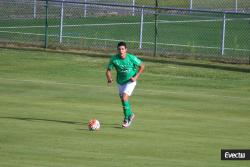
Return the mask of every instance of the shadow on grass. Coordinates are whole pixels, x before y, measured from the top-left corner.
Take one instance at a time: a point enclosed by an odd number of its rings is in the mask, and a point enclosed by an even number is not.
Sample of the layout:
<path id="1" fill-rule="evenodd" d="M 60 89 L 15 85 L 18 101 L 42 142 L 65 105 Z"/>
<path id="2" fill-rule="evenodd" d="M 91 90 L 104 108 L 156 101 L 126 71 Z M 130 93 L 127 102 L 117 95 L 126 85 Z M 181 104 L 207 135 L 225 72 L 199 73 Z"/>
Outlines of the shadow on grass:
<path id="1" fill-rule="evenodd" d="M 237 63 L 237 61 L 230 60 L 230 58 L 227 59 L 222 57 L 218 57 L 198 56 L 200 60 L 204 60 L 204 63 L 199 63 L 199 61 L 195 61 L 195 57 L 197 56 L 189 57 L 184 55 L 186 54 L 179 56 L 165 57 L 161 57 L 157 56 L 157 57 L 148 56 L 144 55 L 145 56 L 139 56 L 143 61 L 148 62 L 164 63 L 169 64 L 173 64 L 185 66 L 197 67 L 222 70 L 229 71 L 241 72 L 250 73 L 250 69 L 249 66 L 243 67 L 239 64 L 250 64 L 250 56 L 248 56 L 247 60 L 244 60 L 244 63 Z M 102 51 L 95 50 L 97 51 L 76 50 L 78 49 L 72 50 L 70 50 L 57 48 L 45 49 L 36 47 L 38 46 L 30 47 L 25 47 L 25 45 L 9 46 L 1 46 L 0 44 L 0 48 L 11 49 L 28 51 L 32 51 L 45 52 L 43 51 L 54 53 L 61 53 L 75 55 L 79 55 L 85 57 L 92 57 L 90 58 L 96 57 L 100 58 L 109 59 L 110 55 L 114 55 L 116 53 L 112 50 Z M 137 53 L 135 52 L 136 55 L 140 55 L 142 54 Z M 192 62 L 188 61 L 190 60 L 194 60 Z"/>
<path id="2" fill-rule="evenodd" d="M 241 64 L 245 64 L 247 63 L 236 63 L 224 62 L 221 60 L 216 60 L 216 61 L 212 59 L 210 60 L 208 59 L 207 61 L 204 57 L 204 63 L 199 63 L 199 61 L 195 62 L 194 58 L 185 58 L 187 59 L 177 58 L 176 59 L 157 57 L 158 58 L 146 56 L 141 56 L 143 57 L 139 57 L 145 62 L 150 62 L 157 63 L 170 64 L 184 66 L 195 67 L 204 68 L 221 70 L 228 71 L 239 72 L 250 73 L 250 66 L 246 67 L 242 67 Z M 110 56 L 99 54 L 95 55 L 87 53 L 86 52 L 83 56 L 91 57 L 95 57 L 109 59 L 110 57 Z M 250 64 L 250 58 L 249 56 L 249 61 L 247 64 Z M 190 60 L 193 60 L 193 62 L 190 62 Z"/>
<path id="3" fill-rule="evenodd" d="M 105 123 L 101 122 L 101 127 L 107 127 L 111 128 L 122 129 L 121 124 L 113 123 Z"/>
<path id="4" fill-rule="evenodd" d="M 31 121 L 40 121 L 53 122 L 58 123 L 71 124 L 75 124 L 79 125 L 83 123 L 81 122 L 67 121 L 59 120 L 47 119 L 35 118 L 19 117 L 0 117 L 0 119 L 12 119 L 16 120 Z"/>
<path id="5" fill-rule="evenodd" d="M 250 73 L 250 66 L 244 67 L 241 66 L 241 64 L 250 64 L 250 55 L 247 61 L 243 63 L 239 63 L 235 62 L 232 59 L 230 62 L 230 59 L 228 60 L 218 57 L 213 58 L 213 57 L 210 58 L 206 56 L 201 57 L 199 61 L 195 60 L 195 56 L 187 57 L 187 56 L 183 58 L 183 56 L 178 57 L 174 56 L 172 58 L 170 57 L 162 57 L 156 56 L 158 57 L 142 56 L 138 56 L 145 62 L 149 62 L 171 64 L 184 66 L 195 67 L 206 68 L 211 69 L 215 69 L 227 71 L 240 72 Z M 69 53 L 83 56 L 92 57 L 96 57 L 101 58 L 108 59 L 110 58 L 110 54 L 104 54 L 82 53 L 78 54 L 80 53 L 69 52 Z M 201 60 L 203 60 L 203 63 L 200 63 Z"/>
<path id="6" fill-rule="evenodd" d="M 87 122 L 88 122 L 87 120 L 83 120 L 83 122 L 67 121 L 60 120 L 48 119 L 35 118 L 27 117 L 1 117 L 0 115 L 0 119 L 11 119 L 15 120 L 30 121 L 42 121 L 51 122 L 58 123 L 69 124 L 82 125 L 87 127 Z M 106 126 L 111 127 L 118 129 L 124 129 L 120 126 L 122 125 L 116 124 L 112 124 L 102 123 L 102 126 Z M 81 128 L 78 130 L 90 130 L 87 128 Z"/>
<path id="7" fill-rule="evenodd" d="M 246 68 L 242 67 L 239 65 L 233 64 L 235 65 L 230 65 L 227 63 L 221 63 L 215 64 L 217 63 L 212 64 L 208 64 L 196 62 L 190 62 L 183 60 L 185 61 L 179 61 L 164 59 L 166 60 L 162 59 L 144 58 L 144 61 L 149 62 L 162 63 L 178 65 L 184 66 L 195 67 L 206 68 L 211 69 L 215 69 L 228 71 L 239 72 L 250 73 L 250 68 Z"/>

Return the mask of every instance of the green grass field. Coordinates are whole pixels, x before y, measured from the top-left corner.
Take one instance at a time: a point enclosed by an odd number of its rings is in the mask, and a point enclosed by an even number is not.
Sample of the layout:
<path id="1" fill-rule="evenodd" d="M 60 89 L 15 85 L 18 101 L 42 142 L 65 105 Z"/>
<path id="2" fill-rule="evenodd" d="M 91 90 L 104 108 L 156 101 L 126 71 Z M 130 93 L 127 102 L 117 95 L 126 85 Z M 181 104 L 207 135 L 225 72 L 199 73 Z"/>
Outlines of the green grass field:
<path id="1" fill-rule="evenodd" d="M 133 95 L 130 100 L 132 107 L 137 117 L 129 129 L 121 129 L 122 111 L 115 85 L 107 87 L 105 77 L 105 68 L 108 61 L 108 57 L 90 57 L 85 55 L 4 49 L 0 49 L 0 166 L 7 167 L 121 167 L 129 166 L 134 167 L 167 167 L 249 167 L 250 161 L 220 161 L 220 152 L 221 148 L 250 148 L 250 111 L 249 107 L 250 95 L 250 79 L 249 66 L 243 66 L 216 64 L 205 62 L 199 64 L 189 63 L 159 62 L 145 61 L 146 68 L 138 83 Z M 101 123 L 101 131 L 93 132 L 87 130 L 87 121 L 92 118 L 97 118 Z M 249 70 L 240 70 L 242 67 Z"/>

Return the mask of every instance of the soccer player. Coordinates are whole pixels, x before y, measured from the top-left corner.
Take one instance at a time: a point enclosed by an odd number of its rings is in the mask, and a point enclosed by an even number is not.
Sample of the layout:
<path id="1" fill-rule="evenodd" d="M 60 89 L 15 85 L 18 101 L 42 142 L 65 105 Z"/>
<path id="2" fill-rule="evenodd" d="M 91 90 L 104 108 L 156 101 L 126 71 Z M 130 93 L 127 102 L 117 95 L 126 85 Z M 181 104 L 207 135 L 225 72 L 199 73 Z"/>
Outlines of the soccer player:
<path id="1" fill-rule="evenodd" d="M 135 115 L 131 110 L 129 102 L 129 96 L 131 96 L 134 89 L 136 85 L 136 82 L 138 78 L 143 71 L 144 69 L 144 65 L 140 59 L 139 59 L 135 56 L 131 54 L 127 53 L 127 49 L 126 44 L 125 42 L 119 42 L 117 46 L 117 54 L 111 57 L 106 72 L 106 76 L 108 84 L 110 86 L 113 82 L 111 71 L 114 67 L 115 68 L 117 73 L 116 80 L 116 81 L 118 85 L 119 94 L 121 101 L 123 109 L 124 116 L 124 120 L 121 127 L 125 128 L 129 127 L 131 123 L 135 117 Z"/>

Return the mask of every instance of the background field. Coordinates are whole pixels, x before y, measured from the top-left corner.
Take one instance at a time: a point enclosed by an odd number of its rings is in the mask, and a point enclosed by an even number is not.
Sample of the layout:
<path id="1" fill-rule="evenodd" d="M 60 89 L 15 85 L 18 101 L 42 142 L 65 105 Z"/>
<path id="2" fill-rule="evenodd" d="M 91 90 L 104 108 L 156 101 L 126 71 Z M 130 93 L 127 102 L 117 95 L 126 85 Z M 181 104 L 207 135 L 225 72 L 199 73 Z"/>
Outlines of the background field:
<path id="1" fill-rule="evenodd" d="M 215 10 L 219 9 L 234 10 L 235 6 L 235 0 L 211 0 L 207 1 L 203 0 L 192 0 L 194 10 L 195 9 L 210 9 Z M 159 6 L 175 7 L 184 8 L 189 8 L 190 6 L 190 0 L 158 0 Z M 249 0 L 238 0 L 237 3 L 238 8 L 241 10 L 248 10 L 249 12 L 250 5 Z M 150 5 L 155 5 L 155 0 L 135 0 L 137 4 Z"/>
<path id="2" fill-rule="evenodd" d="M 247 14 L 249 6 L 247 0 L 243 0 L 239 1 L 238 8 L 239 13 L 235 13 L 234 4 L 235 0 L 225 0 L 217 1 L 213 0 L 206 2 L 203 0 L 193 0 L 193 9 L 215 9 L 218 11 L 186 11 L 166 8 L 158 10 L 157 24 L 155 24 L 155 9 L 137 7 L 139 8 L 107 5 L 102 5 L 71 3 L 64 3 L 49 1 L 47 18 L 48 26 L 48 34 L 45 28 L 46 8 L 45 1 L 38 1 L 34 7 L 30 0 L 22 1 L 10 1 L 2 0 L 0 3 L 2 14 L 0 12 L 0 46 L 16 45 L 55 48 L 69 48 L 91 50 L 112 50 L 118 41 L 124 40 L 129 43 L 134 52 L 151 55 L 176 55 L 213 57 L 222 58 L 222 56 L 234 63 L 249 63 L 250 43 L 249 29 L 250 23 L 250 14 Z M 175 1 L 168 0 L 159 2 L 160 7 L 174 7 L 189 8 L 189 0 L 185 0 Z M 143 0 L 137 0 L 136 5 L 154 5 L 155 1 Z M 100 2 L 122 2 L 119 0 L 101 0 Z M 223 11 L 232 12 L 225 15 L 225 24 L 223 24 Z M 126 4 L 132 4 L 132 0 L 121 1 Z"/>
<path id="3" fill-rule="evenodd" d="M 116 86 L 107 87 L 104 75 L 108 58 L 90 57 L 86 55 L 79 55 L 33 51 L 0 49 L 0 166 L 9 167 L 67 167 L 71 166 L 78 167 L 121 167 L 125 166 L 138 167 L 152 166 L 163 167 L 167 166 L 204 167 L 246 167 L 250 166 L 250 161 L 220 161 L 220 148 L 250 148 L 250 111 L 249 107 L 250 95 L 250 79 L 249 66 L 239 66 L 203 63 L 195 64 L 191 62 L 181 63 L 171 61 L 159 62 L 145 61 L 146 69 L 139 81 L 131 100 L 132 108 L 138 117 L 129 129 L 121 129 L 122 114 L 121 107 L 117 94 Z M 102 126 L 100 131 L 96 132 L 87 131 L 87 121 L 92 118 L 96 118 L 100 120 Z"/>
<path id="4" fill-rule="evenodd" d="M 98 49 L 113 48 L 117 42 L 123 40 L 128 41 L 133 49 L 138 50 L 142 52 L 149 51 L 154 49 L 154 35 L 155 31 L 154 22 L 154 16 L 145 14 L 142 37 L 142 50 L 139 49 L 140 41 L 140 16 L 106 16 L 98 17 L 76 18 L 64 18 L 64 26 L 62 34 L 62 44 L 59 43 L 60 26 L 60 19 L 49 19 L 48 38 L 50 46 L 57 46 L 75 48 L 94 48 Z M 221 16 L 216 14 L 212 15 L 199 14 L 181 15 L 168 15 L 163 13 L 159 16 L 158 27 L 158 52 L 164 54 L 167 52 L 190 54 L 218 55 L 221 51 L 221 38 L 222 20 Z M 44 45 L 45 34 L 44 21 L 43 19 L 32 19 L 34 20 L 19 19 L 14 22 L 11 20 L 0 20 L 0 37 L 2 41 L 10 41 L 23 43 Z M 245 34 L 249 34 L 249 18 L 242 16 L 237 17 L 228 15 L 225 42 L 225 52 L 226 56 L 245 57 L 249 59 L 248 55 L 250 50 L 250 36 Z"/>

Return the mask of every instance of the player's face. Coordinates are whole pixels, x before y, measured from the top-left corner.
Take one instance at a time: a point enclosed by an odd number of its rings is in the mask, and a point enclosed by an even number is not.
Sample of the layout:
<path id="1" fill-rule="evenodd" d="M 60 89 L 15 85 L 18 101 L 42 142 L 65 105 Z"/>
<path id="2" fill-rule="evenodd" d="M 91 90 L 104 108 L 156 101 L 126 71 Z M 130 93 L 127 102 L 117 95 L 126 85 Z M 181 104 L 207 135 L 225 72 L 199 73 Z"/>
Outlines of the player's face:
<path id="1" fill-rule="evenodd" d="M 119 54 L 120 54 L 121 58 L 125 58 L 127 50 L 125 47 L 126 46 L 119 46 L 121 47 L 117 47 L 119 48 L 117 49 Z"/>

